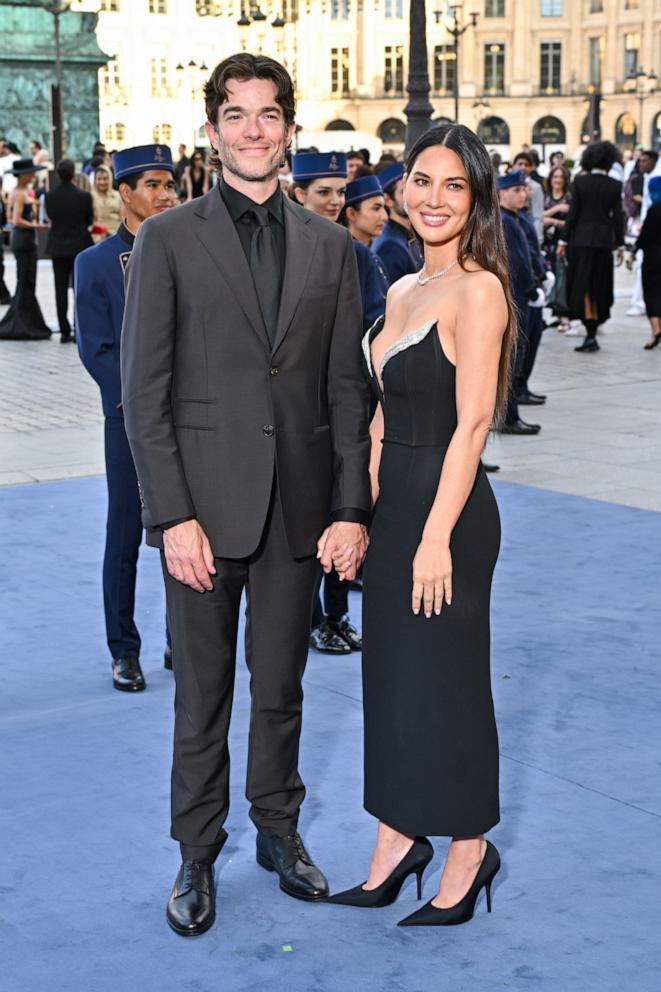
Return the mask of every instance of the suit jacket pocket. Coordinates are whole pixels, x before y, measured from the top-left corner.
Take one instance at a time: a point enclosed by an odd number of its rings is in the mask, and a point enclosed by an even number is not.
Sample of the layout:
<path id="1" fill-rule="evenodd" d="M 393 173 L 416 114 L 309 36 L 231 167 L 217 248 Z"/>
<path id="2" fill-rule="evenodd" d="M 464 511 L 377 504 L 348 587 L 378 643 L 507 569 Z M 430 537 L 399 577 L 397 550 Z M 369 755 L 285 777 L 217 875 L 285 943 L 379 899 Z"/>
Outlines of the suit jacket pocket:
<path id="1" fill-rule="evenodd" d="M 210 422 L 209 412 L 214 402 L 206 399 L 174 398 L 172 402 L 173 410 L 173 422 L 175 427 L 202 430 L 214 430 L 215 428 Z"/>

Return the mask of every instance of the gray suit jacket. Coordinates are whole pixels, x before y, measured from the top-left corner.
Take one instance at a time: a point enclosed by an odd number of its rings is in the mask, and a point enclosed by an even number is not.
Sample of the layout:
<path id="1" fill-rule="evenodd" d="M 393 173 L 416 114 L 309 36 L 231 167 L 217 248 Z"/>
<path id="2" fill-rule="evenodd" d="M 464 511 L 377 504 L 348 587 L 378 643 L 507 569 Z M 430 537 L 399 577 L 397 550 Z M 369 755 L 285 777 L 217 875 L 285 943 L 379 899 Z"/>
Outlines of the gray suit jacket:
<path id="1" fill-rule="evenodd" d="M 269 344 L 248 263 L 219 190 L 143 222 L 128 267 L 122 343 L 122 394 L 126 427 L 139 478 L 148 543 L 161 545 L 163 524 L 195 515 L 208 535 L 216 557 L 246 557 L 256 549 L 263 530 L 276 472 L 288 541 L 295 557 L 315 553 L 317 540 L 333 512 L 346 507 L 369 511 L 367 394 L 361 363 L 361 303 L 353 242 L 347 231 L 285 199 L 286 264 L 275 341 Z"/>

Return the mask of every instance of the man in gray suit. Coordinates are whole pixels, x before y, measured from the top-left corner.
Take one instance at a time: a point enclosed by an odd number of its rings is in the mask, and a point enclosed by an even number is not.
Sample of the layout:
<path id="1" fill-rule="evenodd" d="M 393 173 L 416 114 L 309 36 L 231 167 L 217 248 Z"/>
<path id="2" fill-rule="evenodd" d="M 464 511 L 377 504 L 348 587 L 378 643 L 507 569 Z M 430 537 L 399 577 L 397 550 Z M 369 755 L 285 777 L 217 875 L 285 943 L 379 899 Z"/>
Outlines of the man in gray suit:
<path id="1" fill-rule="evenodd" d="M 168 905 L 168 924 L 181 935 L 200 934 L 215 922 L 213 864 L 227 836 L 223 826 L 228 813 L 229 756 L 227 747 L 241 594 L 247 592 L 246 657 L 251 676 L 251 712 L 246 792 L 257 831 L 257 863 L 278 874 L 281 890 L 299 899 L 316 900 L 327 896 L 327 882 L 306 851 L 296 827 L 305 790 L 298 771 L 303 675 L 320 560 L 327 572 L 335 559 L 345 578 L 352 579 L 366 552 L 369 505 L 367 399 L 360 357 L 361 302 L 355 257 L 349 232 L 283 197 L 277 174 L 295 129 L 293 84 L 285 69 L 270 58 L 241 53 L 218 64 L 205 87 L 208 135 L 220 181 L 207 195 L 142 224 L 130 261 L 122 342 L 122 374 L 125 421 L 140 483 L 148 542 L 162 549 L 176 688 L 171 835 L 180 842 L 182 862 Z"/>

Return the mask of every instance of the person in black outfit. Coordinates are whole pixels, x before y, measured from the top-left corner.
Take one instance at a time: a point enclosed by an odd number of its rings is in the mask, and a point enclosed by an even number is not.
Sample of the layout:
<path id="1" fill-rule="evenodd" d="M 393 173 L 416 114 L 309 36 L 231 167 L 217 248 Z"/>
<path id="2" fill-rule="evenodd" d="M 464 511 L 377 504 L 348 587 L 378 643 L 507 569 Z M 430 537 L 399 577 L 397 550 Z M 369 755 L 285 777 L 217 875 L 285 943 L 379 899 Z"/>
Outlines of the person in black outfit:
<path id="1" fill-rule="evenodd" d="M 43 317 L 36 295 L 37 259 L 36 231 L 45 229 L 45 225 L 35 219 L 35 203 L 29 187 L 38 171 L 46 166 L 35 166 L 32 159 L 17 159 L 8 172 L 18 177 L 18 184 L 9 197 L 8 220 L 12 226 L 10 245 L 16 260 L 17 283 L 10 307 L 0 322 L 0 339 L 25 340 L 49 339 L 51 332 Z"/>
<path id="2" fill-rule="evenodd" d="M 576 177 L 572 191 L 572 199 L 565 226 L 557 245 L 557 255 L 566 254 L 568 262 L 567 281 L 569 317 L 582 320 L 586 330 L 586 339 L 574 351 L 588 353 L 599 351 L 596 333 L 599 326 L 609 318 L 614 297 L 613 250 L 616 250 L 616 265 L 621 265 L 624 255 L 624 215 L 622 205 L 622 184 L 608 175 L 609 170 L 619 158 L 619 151 L 610 141 L 590 143 L 583 153 L 581 164 L 584 173 Z"/>
<path id="3" fill-rule="evenodd" d="M 424 266 L 420 273 L 403 276 L 389 291 L 386 312 L 362 338 L 366 370 L 379 405 L 370 430 L 372 441 L 371 474 L 374 514 L 364 572 L 363 611 L 363 666 L 365 807 L 380 823 L 367 882 L 331 897 L 331 902 L 363 907 L 387 906 L 397 898 L 406 877 L 415 873 L 419 882 L 434 853 L 426 834 L 453 838 L 434 900 L 399 923 L 404 926 L 442 926 L 466 922 L 472 916 L 478 894 L 485 887 L 490 909 L 490 885 L 500 866 L 498 852 L 483 835 L 499 821 L 499 751 L 490 680 L 489 614 L 492 577 L 500 547 L 499 509 L 480 460 L 490 425 L 507 404 L 510 356 L 518 325 L 510 294 L 506 253 L 491 162 L 484 144 L 464 125 L 447 124 L 427 130 L 411 149 L 406 166 L 406 199 L 413 228 L 424 243 Z"/>
<path id="4" fill-rule="evenodd" d="M 246 661 L 251 673 L 251 710 L 246 791 L 257 832 L 256 855 L 259 866 L 276 873 L 283 893 L 306 900 L 325 899 L 329 886 L 305 848 L 297 827 L 305 789 L 298 770 L 304 674 L 319 564 L 328 572 L 337 553 L 349 555 L 348 581 L 354 578 L 366 551 L 370 505 L 367 401 L 360 346 L 361 307 L 357 265 L 349 232 L 285 198 L 278 182 L 279 169 L 295 131 L 293 82 L 284 67 L 266 56 L 240 53 L 219 62 L 205 86 L 207 132 L 220 182 L 204 196 L 141 224 L 128 268 L 120 363 L 125 423 L 141 489 L 148 543 L 161 548 L 176 687 L 172 798 L 172 836 L 180 842 L 182 861 L 168 904 L 167 923 L 185 937 L 208 930 L 215 918 L 213 865 L 226 839 L 225 823 L 229 809 L 229 730 L 242 595 L 247 594 Z"/>
<path id="5" fill-rule="evenodd" d="M 648 210 L 640 233 L 627 265 L 631 268 L 635 252 L 639 250 L 643 251 L 642 272 L 642 284 L 646 310 L 651 326 L 651 338 L 644 346 L 645 350 L 652 350 L 661 343 L 661 176 L 653 176 L 649 182 L 648 190 L 652 205 Z"/>
<path id="6" fill-rule="evenodd" d="M 47 251 L 52 259 L 55 287 L 56 306 L 61 343 L 71 342 L 73 338 L 72 330 L 68 320 L 68 289 L 73 280 L 75 258 L 78 254 L 93 244 L 90 229 L 94 221 L 93 196 L 74 185 L 75 163 L 70 159 L 63 159 L 58 163 L 56 171 L 60 181 L 59 186 L 46 194 L 45 205 L 50 224 L 47 246 Z"/>

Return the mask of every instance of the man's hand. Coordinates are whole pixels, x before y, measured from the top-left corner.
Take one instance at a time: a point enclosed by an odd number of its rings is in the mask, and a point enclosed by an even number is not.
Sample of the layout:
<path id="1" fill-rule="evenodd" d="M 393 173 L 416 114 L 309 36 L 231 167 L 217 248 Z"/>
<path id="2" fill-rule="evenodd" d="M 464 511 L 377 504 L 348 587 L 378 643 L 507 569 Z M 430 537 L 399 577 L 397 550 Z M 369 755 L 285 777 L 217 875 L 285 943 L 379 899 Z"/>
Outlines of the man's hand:
<path id="1" fill-rule="evenodd" d="M 175 525 L 163 531 L 164 551 L 168 572 L 177 580 L 199 592 L 210 591 L 213 587 L 211 576 L 216 574 L 213 555 L 209 541 L 205 533 L 197 521 L 193 519 Z"/>
<path id="2" fill-rule="evenodd" d="M 334 566 L 341 580 L 351 580 L 355 578 L 365 556 L 369 542 L 366 526 L 356 523 L 343 521 L 339 521 L 330 525 L 321 536 L 318 542 L 318 556 L 325 573 L 329 573 Z"/>

